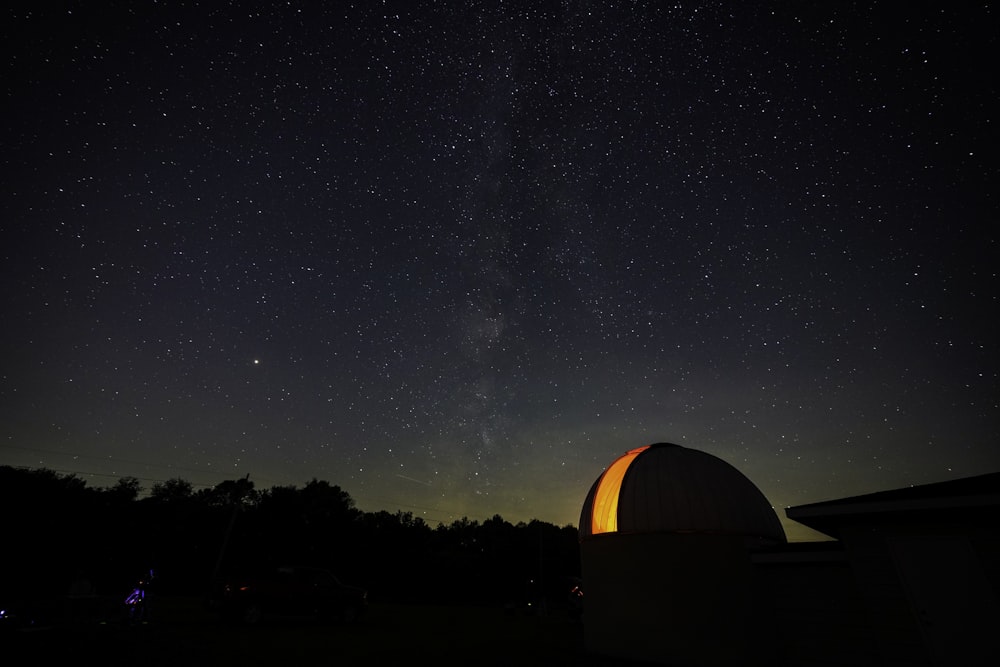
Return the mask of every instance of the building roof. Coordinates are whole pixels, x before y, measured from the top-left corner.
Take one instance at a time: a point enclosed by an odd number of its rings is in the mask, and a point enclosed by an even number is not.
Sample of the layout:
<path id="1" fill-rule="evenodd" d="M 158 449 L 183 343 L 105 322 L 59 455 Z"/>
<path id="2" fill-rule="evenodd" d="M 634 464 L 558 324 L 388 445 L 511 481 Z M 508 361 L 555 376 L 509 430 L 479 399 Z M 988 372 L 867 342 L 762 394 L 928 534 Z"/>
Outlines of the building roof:
<path id="1" fill-rule="evenodd" d="M 957 511 L 966 513 L 979 510 L 1000 511 L 1000 472 L 884 491 L 786 508 L 786 517 L 832 536 L 839 537 L 840 527 L 843 523 L 863 517 L 871 518 L 876 517 L 886 518 L 918 514 L 928 516 Z"/>
<path id="2" fill-rule="evenodd" d="M 777 514 L 759 489 L 735 467 L 712 454 L 668 443 L 659 443 L 631 450 L 615 460 L 593 484 L 582 509 L 580 524 L 581 540 L 603 533 L 633 533 L 656 532 L 730 534 L 772 542 L 785 542 L 785 536 Z"/>

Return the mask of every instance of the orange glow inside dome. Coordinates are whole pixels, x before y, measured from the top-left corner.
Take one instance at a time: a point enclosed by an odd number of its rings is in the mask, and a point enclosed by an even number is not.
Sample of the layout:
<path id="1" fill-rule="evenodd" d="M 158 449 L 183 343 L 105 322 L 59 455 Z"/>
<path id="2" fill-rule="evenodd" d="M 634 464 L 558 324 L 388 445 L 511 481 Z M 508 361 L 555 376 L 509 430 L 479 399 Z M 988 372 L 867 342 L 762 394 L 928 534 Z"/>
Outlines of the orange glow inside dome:
<path id="1" fill-rule="evenodd" d="M 650 447 L 644 446 L 629 451 L 613 462 L 603 474 L 599 483 L 594 499 L 592 511 L 592 534 L 597 534 L 617 531 L 617 511 L 620 488 L 626 472 L 634 459 L 642 452 Z"/>

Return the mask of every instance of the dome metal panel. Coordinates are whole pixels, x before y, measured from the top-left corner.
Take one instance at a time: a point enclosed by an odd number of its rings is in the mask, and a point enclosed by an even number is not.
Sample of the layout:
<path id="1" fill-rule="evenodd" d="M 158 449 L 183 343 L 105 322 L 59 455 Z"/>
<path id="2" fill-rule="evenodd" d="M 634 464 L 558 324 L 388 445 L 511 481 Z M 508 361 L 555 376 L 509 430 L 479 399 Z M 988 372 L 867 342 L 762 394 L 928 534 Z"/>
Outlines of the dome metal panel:
<path id="1" fill-rule="evenodd" d="M 707 453 L 667 443 L 657 444 L 632 450 L 613 462 L 592 486 L 584 505 L 579 526 L 581 539 L 605 532 L 635 533 L 650 532 L 703 533 L 727 534 L 784 542 L 785 536 L 777 515 L 766 498 L 754 484 L 736 468 L 719 458 Z M 610 509 L 616 513 L 612 518 L 607 515 Z M 616 492 L 617 498 L 606 495 Z"/>

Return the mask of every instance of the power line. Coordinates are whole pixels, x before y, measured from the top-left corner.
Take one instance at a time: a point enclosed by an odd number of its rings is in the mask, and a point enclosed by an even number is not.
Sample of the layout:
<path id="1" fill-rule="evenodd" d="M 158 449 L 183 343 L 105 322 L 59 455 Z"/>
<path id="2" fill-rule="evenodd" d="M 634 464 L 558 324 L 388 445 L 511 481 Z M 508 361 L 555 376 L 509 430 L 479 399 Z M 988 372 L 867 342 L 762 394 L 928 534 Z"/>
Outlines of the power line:
<path id="1" fill-rule="evenodd" d="M 203 473 L 206 471 L 165 464 L 155 463 L 147 461 L 140 461 L 107 456 L 109 457 L 87 454 L 79 454 L 39 448 L 35 448 L 16 445 L 0 445 L 4 448 L 69 457 L 73 459 L 90 459 L 125 464 L 129 464 L 146 467 L 161 468 L 196 473 Z M 104 475 L 104 473 L 94 473 Z"/>
<path id="2" fill-rule="evenodd" d="M 89 459 L 113 464 L 138 466 L 146 468 L 159 468 L 174 471 L 196 474 L 201 476 L 210 475 L 222 476 L 219 470 L 209 470 L 189 468 L 170 464 L 155 463 L 146 461 L 140 461 L 109 456 L 100 456 L 89 454 L 78 454 L 46 449 L 4 444 L 2 448 L 69 457 L 73 459 Z M 136 475 L 101 473 L 84 473 L 92 475 L 107 477 L 120 477 L 129 476 L 149 481 L 164 482 L 170 480 L 140 477 Z M 59 470 L 68 474 L 76 472 L 84 475 L 83 471 Z M 193 486 L 208 487 L 215 486 L 210 484 L 192 484 Z M 275 482 L 267 478 L 258 478 L 263 482 Z"/>

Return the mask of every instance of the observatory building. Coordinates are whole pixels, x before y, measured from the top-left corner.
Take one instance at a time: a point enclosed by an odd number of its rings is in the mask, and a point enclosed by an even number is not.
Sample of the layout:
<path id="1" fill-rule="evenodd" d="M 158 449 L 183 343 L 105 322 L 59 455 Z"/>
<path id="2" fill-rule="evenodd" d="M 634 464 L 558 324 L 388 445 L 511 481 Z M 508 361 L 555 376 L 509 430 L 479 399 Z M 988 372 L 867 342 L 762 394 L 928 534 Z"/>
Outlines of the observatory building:
<path id="1" fill-rule="evenodd" d="M 592 485 L 582 509 L 580 522 L 581 558 L 586 595 L 585 642 L 589 651 L 626 658 L 680 665 L 754 664 L 748 658 L 761 652 L 752 608 L 753 586 L 750 550 L 784 544 L 786 540 L 779 518 L 759 489 L 737 469 L 714 455 L 666 442 L 632 449 L 614 461 Z"/>
<path id="2" fill-rule="evenodd" d="M 760 665 L 798 667 L 926 665 L 962 667 L 996 665 L 995 630 L 1000 621 L 1000 472 L 786 508 L 786 516 L 830 536 L 832 540 L 788 544 L 776 513 L 759 489 L 732 465 L 709 453 L 661 442 L 634 449 L 614 460 L 592 485 L 583 505 L 579 526 L 581 562 L 585 594 L 584 639 L 588 651 L 613 657 L 676 666 Z"/>

